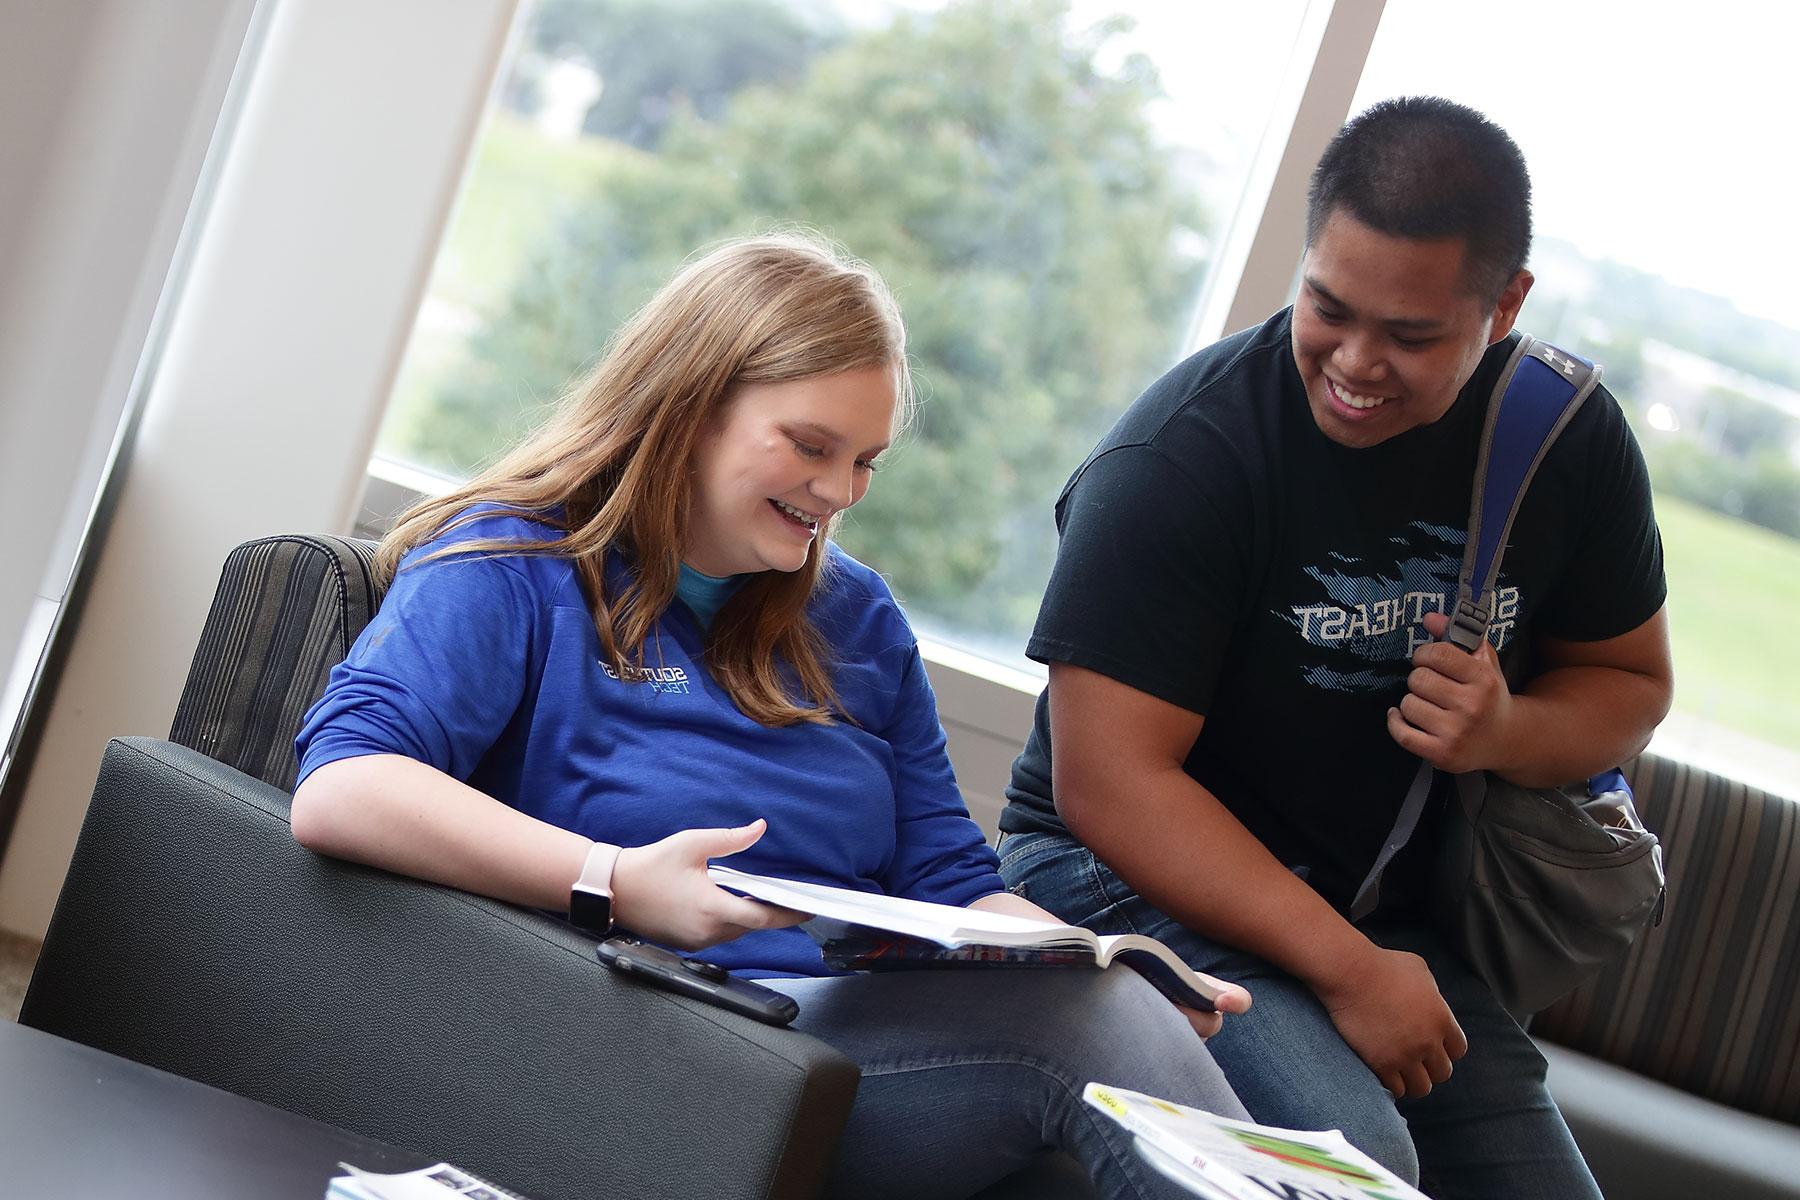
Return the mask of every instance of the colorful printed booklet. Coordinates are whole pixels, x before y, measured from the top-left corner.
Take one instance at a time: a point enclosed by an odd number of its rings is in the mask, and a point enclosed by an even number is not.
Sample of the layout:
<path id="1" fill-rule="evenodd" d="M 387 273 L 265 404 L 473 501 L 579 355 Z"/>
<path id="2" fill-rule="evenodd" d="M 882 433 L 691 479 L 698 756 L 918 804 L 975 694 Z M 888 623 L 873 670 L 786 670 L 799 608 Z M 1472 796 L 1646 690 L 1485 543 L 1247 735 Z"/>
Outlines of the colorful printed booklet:
<path id="1" fill-rule="evenodd" d="M 1084 1090 L 1084 1100 L 1134 1134 L 1139 1152 L 1161 1172 L 1206 1200 L 1424 1200 L 1427 1198 L 1355 1148 L 1338 1131 L 1294 1131 L 1225 1118 L 1121 1088 L 1089 1082 Z"/>
<path id="2" fill-rule="evenodd" d="M 1163 944 L 1142 935 L 1099 935 L 1080 927 L 741 872 L 715 865 L 708 872 L 718 886 L 757 899 L 814 915 L 803 927 L 820 944 L 827 964 L 840 970 L 878 970 L 1005 965 L 1107 967 L 1118 961 L 1138 971 L 1172 1000 L 1194 1009 L 1213 1010 L 1219 982 L 1193 971 Z"/>

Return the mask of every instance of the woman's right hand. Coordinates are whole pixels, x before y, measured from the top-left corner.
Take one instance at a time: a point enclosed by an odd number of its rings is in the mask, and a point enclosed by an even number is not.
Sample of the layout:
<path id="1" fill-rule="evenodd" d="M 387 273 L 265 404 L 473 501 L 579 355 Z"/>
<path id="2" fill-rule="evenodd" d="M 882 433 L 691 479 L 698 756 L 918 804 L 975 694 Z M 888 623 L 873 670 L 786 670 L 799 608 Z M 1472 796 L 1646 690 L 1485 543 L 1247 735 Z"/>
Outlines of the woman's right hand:
<path id="1" fill-rule="evenodd" d="M 738 853 L 755 843 L 766 831 L 766 822 L 759 819 L 744 827 L 685 830 L 646 846 L 622 849 L 613 870 L 614 916 L 616 924 L 649 941 L 688 951 L 700 950 L 756 930 L 790 927 L 810 918 L 807 914 L 741 897 L 716 886 L 707 875 L 708 860 Z"/>

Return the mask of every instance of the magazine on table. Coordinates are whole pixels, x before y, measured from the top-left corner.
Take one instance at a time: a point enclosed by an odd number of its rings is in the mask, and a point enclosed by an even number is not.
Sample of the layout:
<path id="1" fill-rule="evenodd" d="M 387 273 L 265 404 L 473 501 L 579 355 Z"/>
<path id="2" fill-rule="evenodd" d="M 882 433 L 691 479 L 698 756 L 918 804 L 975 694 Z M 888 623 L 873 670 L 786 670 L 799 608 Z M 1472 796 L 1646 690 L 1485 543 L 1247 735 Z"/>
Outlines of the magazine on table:
<path id="1" fill-rule="evenodd" d="M 1219 982 L 1193 971 L 1170 949 L 1143 935 L 1098 935 L 1087 929 L 1029 918 L 751 874 L 713 865 L 708 872 L 718 886 L 763 901 L 814 915 L 803 927 L 820 944 L 826 963 L 836 969 L 872 971 L 917 968 L 1008 966 L 1079 966 L 1104 968 L 1120 962 L 1138 971 L 1169 998 L 1193 1009 L 1214 1010 Z"/>
<path id="2" fill-rule="evenodd" d="M 526 1200 L 517 1193 L 507 1190 L 449 1164 L 440 1162 L 432 1166 L 408 1172 L 383 1174 L 366 1171 L 347 1163 L 337 1164 L 345 1173 L 329 1180 L 326 1200 Z"/>
<path id="3" fill-rule="evenodd" d="M 1413 1200 L 1427 1198 L 1354 1147 L 1337 1131 L 1296 1131 L 1225 1118 L 1121 1088 L 1090 1082 L 1083 1091 L 1086 1102 L 1135 1135 L 1136 1148 L 1152 1166 L 1205 1200 Z"/>

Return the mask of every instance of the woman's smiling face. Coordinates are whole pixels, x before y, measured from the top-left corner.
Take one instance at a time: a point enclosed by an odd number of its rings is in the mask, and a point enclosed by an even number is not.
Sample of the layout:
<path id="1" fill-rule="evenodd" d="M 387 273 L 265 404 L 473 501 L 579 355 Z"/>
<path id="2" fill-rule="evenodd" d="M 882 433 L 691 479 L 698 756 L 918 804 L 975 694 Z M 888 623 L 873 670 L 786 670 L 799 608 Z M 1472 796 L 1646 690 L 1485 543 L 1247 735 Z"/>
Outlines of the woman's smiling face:
<path id="1" fill-rule="evenodd" d="M 867 491 L 877 458 L 892 438 L 898 398 L 895 369 L 884 365 L 777 383 L 739 383 L 703 433 L 694 455 L 687 538 L 682 560 L 701 573 L 718 577 L 768 570 L 791 572 L 803 568 L 814 539 L 823 535 L 832 516 L 858 502 Z"/>

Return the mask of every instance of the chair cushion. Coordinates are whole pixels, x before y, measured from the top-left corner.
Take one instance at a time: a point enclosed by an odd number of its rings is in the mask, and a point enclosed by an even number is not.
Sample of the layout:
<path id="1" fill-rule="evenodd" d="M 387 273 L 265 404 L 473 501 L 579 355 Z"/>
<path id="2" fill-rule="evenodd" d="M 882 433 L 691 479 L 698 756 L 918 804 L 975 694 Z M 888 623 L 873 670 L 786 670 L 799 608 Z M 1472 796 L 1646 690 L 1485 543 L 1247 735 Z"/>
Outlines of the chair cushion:
<path id="1" fill-rule="evenodd" d="M 1693 767 L 1645 754 L 1628 768 L 1642 818 L 1663 840 L 1668 881 L 1667 913 L 1662 926 L 1649 929 L 1623 959 L 1533 1020 L 1533 1034 L 1726 1105 L 1791 1123 L 1800 1120 L 1800 805 Z"/>
<path id="2" fill-rule="evenodd" d="M 292 791 L 297 771 L 292 740 L 305 712 L 322 692 L 330 669 L 342 660 L 378 608 L 383 589 L 377 585 L 372 568 L 375 543 L 338 537 L 289 535 L 261 539 L 240 545 L 228 556 L 174 719 L 169 738 L 285 791 Z"/>
<path id="3" fill-rule="evenodd" d="M 1737 1111 L 1688 1094 L 1578 1052 L 1539 1043 L 1549 1063 L 1548 1085 L 1605 1195 L 1636 1200 L 1684 1200 L 1696 1196 L 1729 1197 L 1733 1200 L 1795 1200 L 1800 1197 L 1800 1135 L 1792 1126 Z"/>

